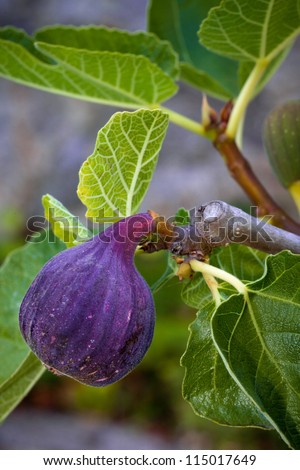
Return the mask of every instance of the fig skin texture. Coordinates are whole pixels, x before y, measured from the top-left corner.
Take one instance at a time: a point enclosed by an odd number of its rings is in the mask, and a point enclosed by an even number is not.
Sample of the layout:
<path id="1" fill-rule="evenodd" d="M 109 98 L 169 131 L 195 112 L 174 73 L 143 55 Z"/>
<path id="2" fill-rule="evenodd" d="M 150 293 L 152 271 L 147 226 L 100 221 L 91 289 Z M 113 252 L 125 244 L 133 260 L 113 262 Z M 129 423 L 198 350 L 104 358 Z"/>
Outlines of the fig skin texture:
<path id="1" fill-rule="evenodd" d="M 82 383 L 93 386 L 102 387 L 118 381 L 139 364 L 151 344 L 155 322 L 155 310 L 152 295 L 148 285 L 136 269 L 134 263 L 135 250 L 142 237 L 151 232 L 153 218 L 146 213 L 131 216 L 112 225 L 104 231 L 87 242 L 59 253 L 44 266 L 31 285 L 25 296 L 21 305 L 19 319 L 21 332 L 28 345 L 45 366 L 54 372 L 69 376 Z"/>

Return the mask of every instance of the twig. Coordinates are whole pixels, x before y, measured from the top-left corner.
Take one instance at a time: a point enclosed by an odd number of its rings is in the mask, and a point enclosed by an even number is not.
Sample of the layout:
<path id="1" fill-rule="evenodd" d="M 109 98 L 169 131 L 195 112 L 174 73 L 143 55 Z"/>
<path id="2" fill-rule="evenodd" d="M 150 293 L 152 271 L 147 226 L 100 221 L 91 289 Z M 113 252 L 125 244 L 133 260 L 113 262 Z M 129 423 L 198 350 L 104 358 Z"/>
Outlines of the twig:
<path id="1" fill-rule="evenodd" d="M 231 174 L 247 194 L 254 205 L 258 206 L 259 214 L 261 216 L 269 214 L 272 214 L 272 223 L 286 230 L 300 235 L 300 225 L 293 220 L 273 199 L 255 175 L 250 165 L 243 155 L 234 141 L 222 134 L 217 137 L 215 141 L 215 145 L 223 157 Z"/>
<path id="2" fill-rule="evenodd" d="M 261 219 L 251 216 L 240 209 L 230 205 L 222 201 L 216 200 L 203 205 L 191 214 L 191 225 L 179 226 L 172 225 L 172 236 L 167 236 L 165 231 L 160 233 L 158 224 L 158 238 L 154 241 L 146 241 L 141 248 L 148 253 L 165 249 L 178 256 L 191 256 L 203 261 L 214 247 L 223 246 L 233 243 L 241 244 L 272 254 L 278 253 L 283 250 L 289 250 L 293 253 L 300 254 L 300 236 L 279 228 L 268 223 L 271 216 Z"/>
<path id="3" fill-rule="evenodd" d="M 277 253 L 283 250 L 289 250 L 294 253 L 300 253 L 300 236 L 281 229 L 268 223 L 270 218 L 266 217 L 261 220 L 248 214 L 238 208 L 221 201 L 213 201 L 200 207 L 195 218 L 192 223 L 194 223 L 200 236 L 204 237 L 207 243 L 212 246 L 222 246 L 231 243 L 237 243 L 246 245 L 268 253 Z"/>

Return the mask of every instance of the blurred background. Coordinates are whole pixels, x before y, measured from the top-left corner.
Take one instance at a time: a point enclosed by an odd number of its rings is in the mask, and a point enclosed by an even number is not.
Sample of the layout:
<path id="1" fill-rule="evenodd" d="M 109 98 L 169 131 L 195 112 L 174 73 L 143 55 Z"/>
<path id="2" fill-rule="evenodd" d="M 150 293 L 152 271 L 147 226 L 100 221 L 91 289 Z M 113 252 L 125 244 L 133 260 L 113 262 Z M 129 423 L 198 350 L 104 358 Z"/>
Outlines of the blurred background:
<path id="1" fill-rule="evenodd" d="M 196 313 L 180 301 L 180 281 L 174 280 L 154 297 L 157 307 L 157 324 L 154 341 L 142 364 L 132 373 L 120 382 L 103 389 L 94 389 L 46 372 L 24 401 L 8 418 L 0 428 L 0 449 L 271 449 L 280 449 L 286 447 L 274 433 L 251 429 L 238 429 L 219 426 L 196 416 L 180 394 L 184 370 L 178 365 L 188 338 L 188 327 Z M 0 264 L 11 250 L 23 244 L 26 234 L 26 220 L 33 215 L 42 215 L 41 195 L 51 193 L 84 221 L 84 208 L 76 196 L 79 169 L 82 163 L 93 151 L 97 132 L 117 109 L 45 93 L 0 79 Z M 188 209 L 212 199 L 222 199 L 232 204 L 245 207 L 249 204 L 242 191 L 229 175 L 220 157 L 209 142 L 170 123 L 155 175 L 142 207 L 170 217 L 182 206 Z M 78 25 L 99 24 L 133 31 L 146 29 L 147 0 L 82 0 L 0 0 L 0 26 L 11 25 L 25 29 L 29 34 L 41 27 L 57 23 Z M 245 154 L 269 191 L 292 215 L 296 213 L 290 198 L 275 179 L 262 146 L 261 131 L 265 117 L 276 104 L 299 97 L 300 46 L 298 42 L 281 68 L 251 105 L 246 119 L 244 145 Z M 179 94 L 168 102 L 168 106 L 196 120 L 200 119 L 201 94 L 183 84 Z M 164 271 L 165 254 L 158 254 L 139 258 L 138 266 L 150 284 Z M 212 105 L 220 109 L 221 103 L 210 99 Z"/>

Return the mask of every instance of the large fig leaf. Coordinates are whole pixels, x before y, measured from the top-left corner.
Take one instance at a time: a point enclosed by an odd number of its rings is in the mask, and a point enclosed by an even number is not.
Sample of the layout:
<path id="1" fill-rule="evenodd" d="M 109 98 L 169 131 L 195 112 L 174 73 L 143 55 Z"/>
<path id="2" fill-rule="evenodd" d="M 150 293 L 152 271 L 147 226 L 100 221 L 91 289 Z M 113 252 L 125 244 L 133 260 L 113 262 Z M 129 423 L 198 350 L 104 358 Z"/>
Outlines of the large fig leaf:
<path id="1" fill-rule="evenodd" d="M 37 43 L 24 32 L 13 28 L 2 28 L 0 32 L 0 75 L 11 80 L 48 91 L 86 100 L 130 108 L 157 104 L 169 98 L 178 90 L 171 77 L 145 56 L 118 52 L 86 50 L 41 42 Z"/>
<path id="2" fill-rule="evenodd" d="M 0 355 L 1 359 L 0 378 L 0 421 L 15 406 L 33 385 L 40 376 L 43 369 L 32 357 L 28 347 L 22 337 L 19 329 L 18 316 L 19 308 L 22 300 L 29 286 L 40 269 L 50 258 L 63 249 L 63 244 L 55 240 L 49 243 L 47 239 L 38 243 L 38 237 L 34 243 L 29 243 L 25 246 L 12 252 L 7 258 L 0 270 Z"/>
<path id="3" fill-rule="evenodd" d="M 182 364 L 186 370 L 183 385 L 183 396 L 191 405 L 196 414 L 214 421 L 220 424 L 235 426 L 242 426 L 271 427 L 268 421 L 239 386 L 235 382 L 225 367 L 223 361 L 212 340 L 210 321 L 215 310 L 215 304 L 211 302 L 201 308 L 197 314 L 197 319 L 190 325 L 190 336 L 185 354 L 182 358 Z"/>
<path id="4" fill-rule="evenodd" d="M 94 152 L 82 165 L 79 176 L 78 196 L 88 209 L 86 215 L 98 220 L 104 217 L 127 216 L 137 212 L 150 183 L 156 165 L 158 154 L 165 136 L 168 124 L 168 115 L 158 110 L 149 111 L 143 109 L 132 113 L 128 112 L 115 113 L 106 125 L 99 131 Z"/>
<path id="5" fill-rule="evenodd" d="M 220 305 L 212 319 L 213 338 L 227 369 L 236 382 L 268 420 L 290 447 L 300 448 L 300 325 L 300 289 L 299 285 L 300 267 L 300 255 L 294 255 L 289 252 L 282 252 L 267 258 L 265 274 L 262 278 L 247 285 L 247 295 L 233 295 Z"/>
<path id="6" fill-rule="evenodd" d="M 201 274 L 196 276 L 184 286 L 182 293 L 183 300 L 189 305 L 198 308 L 197 317 L 190 327 L 190 335 L 186 351 L 182 359 L 182 364 L 185 368 L 185 375 L 183 385 L 183 396 L 191 405 L 196 414 L 222 424 L 238 426 L 247 426 L 270 427 L 270 423 L 244 392 L 236 383 L 226 368 L 222 359 L 213 342 L 210 322 L 215 310 L 215 306 L 211 299 L 211 294 Z M 240 245 L 230 245 L 230 246 L 216 250 L 211 258 L 210 262 L 244 280 L 252 280 L 263 274 L 265 254 Z M 223 284 L 223 286 L 222 301 L 236 292 Z"/>
<path id="7" fill-rule="evenodd" d="M 237 76 L 238 64 L 235 62 L 212 52 L 198 43 L 197 33 L 200 24 L 206 17 L 210 9 L 215 6 L 219 5 L 220 0 L 191 0 L 187 2 L 180 0 L 166 0 L 162 2 L 159 0 L 151 0 L 149 5 L 148 14 L 148 29 L 156 34 L 161 38 L 170 41 L 173 47 L 179 54 L 181 70 L 181 79 L 186 81 L 209 94 L 225 100 L 238 93 L 238 85 Z"/>
<path id="8" fill-rule="evenodd" d="M 287 47 L 289 47 L 291 43 L 300 32 L 300 0 L 240 0 L 223 0 L 219 7 L 212 8 L 207 18 L 202 24 L 199 33 L 201 43 L 209 49 L 234 60 L 255 62 L 263 59 L 269 62 L 276 57 Z"/>
<path id="9" fill-rule="evenodd" d="M 34 37 L 35 41 L 81 49 L 92 51 L 105 51 L 125 53 L 144 56 L 157 65 L 167 74 L 175 80 L 178 75 L 178 56 L 167 41 L 163 41 L 153 34 L 141 31 L 132 33 L 131 32 L 107 28 L 103 26 L 83 26 L 79 27 L 58 25 L 60 26 L 49 26 L 37 31 Z"/>

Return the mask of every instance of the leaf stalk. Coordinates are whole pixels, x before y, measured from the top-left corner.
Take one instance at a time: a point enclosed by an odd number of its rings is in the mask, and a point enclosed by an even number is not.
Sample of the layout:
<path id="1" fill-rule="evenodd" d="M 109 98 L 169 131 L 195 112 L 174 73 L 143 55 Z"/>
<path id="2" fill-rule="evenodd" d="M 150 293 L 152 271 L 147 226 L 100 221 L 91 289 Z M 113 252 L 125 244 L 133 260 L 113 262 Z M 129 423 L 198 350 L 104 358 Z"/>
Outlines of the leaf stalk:
<path id="1" fill-rule="evenodd" d="M 166 112 L 169 116 L 170 121 L 177 125 L 194 133 L 200 135 L 209 139 L 212 140 L 213 136 L 210 137 L 210 134 L 201 123 L 191 119 L 177 112 L 166 107 L 160 106 L 161 111 Z"/>
<path id="2" fill-rule="evenodd" d="M 228 283 L 234 287 L 239 293 L 245 296 L 247 292 L 247 289 L 243 283 L 243 282 L 233 275 L 221 269 L 201 261 L 193 259 L 188 262 L 194 272 L 200 272 L 206 275 L 212 276 L 220 279 Z"/>
<path id="3" fill-rule="evenodd" d="M 229 139 L 235 139 L 238 132 L 239 126 L 243 119 L 246 110 L 248 105 L 252 98 L 256 87 L 264 72 L 268 64 L 267 60 L 263 59 L 258 61 L 257 62 L 252 70 L 241 91 L 237 99 L 227 125 L 226 134 Z"/>

